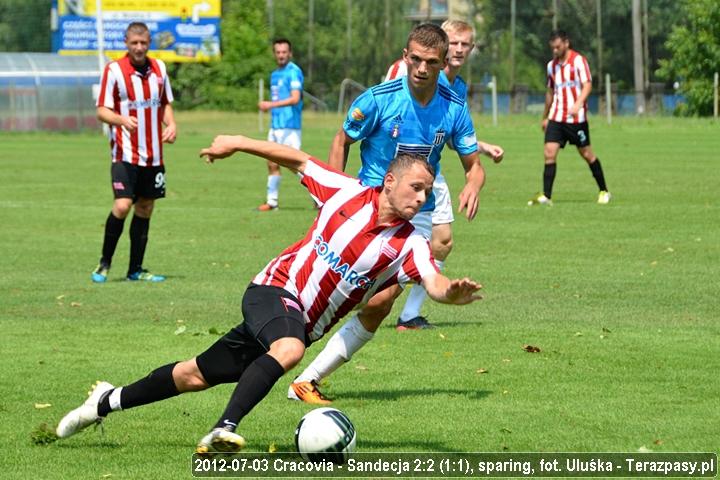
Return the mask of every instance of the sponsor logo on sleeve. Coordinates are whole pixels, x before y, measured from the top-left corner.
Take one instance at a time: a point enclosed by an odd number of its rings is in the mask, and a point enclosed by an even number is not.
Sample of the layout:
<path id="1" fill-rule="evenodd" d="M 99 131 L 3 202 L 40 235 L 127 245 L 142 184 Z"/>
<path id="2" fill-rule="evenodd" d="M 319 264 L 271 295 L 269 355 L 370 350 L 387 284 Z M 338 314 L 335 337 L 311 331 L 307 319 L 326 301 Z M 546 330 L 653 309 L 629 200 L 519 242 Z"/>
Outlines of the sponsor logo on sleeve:
<path id="1" fill-rule="evenodd" d="M 351 114 L 351 118 L 358 122 L 364 121 L 365 117 L 364 113 L 357 107 L 352 110 Z"/>
<path id="2" fill-rule="evenodd" d="M 461 141 L 461 144 L 466 147 L 471 147 L 476 145 L 477 143 L 476 135 L 473 132 L 473 134 L 463 137 Z"/>

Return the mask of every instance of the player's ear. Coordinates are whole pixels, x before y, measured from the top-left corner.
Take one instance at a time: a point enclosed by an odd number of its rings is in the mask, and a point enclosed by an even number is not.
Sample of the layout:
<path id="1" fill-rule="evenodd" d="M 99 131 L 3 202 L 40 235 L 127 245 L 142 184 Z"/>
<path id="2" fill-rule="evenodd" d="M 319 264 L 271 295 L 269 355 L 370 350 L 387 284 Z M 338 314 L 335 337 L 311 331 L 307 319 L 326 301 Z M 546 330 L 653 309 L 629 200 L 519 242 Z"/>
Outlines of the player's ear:
<path id="1" fill-rule="evenodd" d="M 397 180 L 395 176 L 392 172 L 387 172 L 384 178 L 383 185 L 384 187 L 388 192 L 391 191 L 395 184 Z"/>
<path id="2" fill-rule="evenodd" d="M 406 63 L 408 62 L 408 52 L 407 48 L 403 48 L 403 60 L 407 62 Z"/>

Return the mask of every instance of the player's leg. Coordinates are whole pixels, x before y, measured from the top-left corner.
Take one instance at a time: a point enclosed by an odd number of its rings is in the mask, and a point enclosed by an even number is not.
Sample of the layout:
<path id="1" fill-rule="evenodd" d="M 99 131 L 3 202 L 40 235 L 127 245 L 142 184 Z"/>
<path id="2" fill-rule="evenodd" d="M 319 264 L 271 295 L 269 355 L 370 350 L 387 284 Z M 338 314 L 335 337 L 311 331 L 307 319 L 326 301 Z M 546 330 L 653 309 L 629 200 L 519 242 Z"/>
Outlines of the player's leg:
<path id="1" fill-rule="evenodd" d="M 396 285 L 379 292 L 372 297 L 361 311 L 354 314 L 330 339 L 324 348 L 297 378 L 293 381 L 288 390 L 288 398 L 314 404 L 328 404 L 331 402 L 317 389 L 317 384 L 351 359 L 353 355 L 372 339 L 376 330 L 390 312 L 396 298 L 402 293 L 402 289 Z"/>
<path id="2" fill-rule="evenodd" d="M 556 174 L 556 163 L 559 150 L 564 147 L 567 141 L 566 134 L 563 128 L 563 124 L 553 121 L 548 121 L 545 132 L 544 146 L 543 153 L 544 159 L 543 182 L 543 192 L 538 194 L 529 201 L 527 205 L 552 205 L 552 191 Z"/>
<path id="3" fill-rule="evenodd" d="M 165 197 L 165 174 L 164 167 L 140 167 L 136 189 L 137 197 L 134 207 L 134 213 L 130 228 L 130 256 L 127 276 L 127 280 L 135 280 L 155 282 L 160 282 L 165 280 L 164 276 L 150 273 L 142 267 L 148 240 L 150 221 L 154 208 L 155 199 Z"/>
<path id="4" fill-rule="evenodd" d="M 435 180 L 433 187 L 433 191 L 435 199 L 435 208 L 431 215 L 430 238 L 431 249 L 437 265 L 440 270 L 444 267 L 444 263 L 452 248 L 452 233 L 451 224 L 454 220 L 450 192 L 444 177 L 440 173 Z M 425 317 L 421 315 L 422 306 L 427 297 L 427 291 L 420 285 L 413 285 L 409 293 L 402 311 L 398 319 L 396 327 L 398 331 L 432 328 L 432 326 Z M 412 221 L 416 228 L 427 236 L 428 229 L 427 218 L 421 213 Z"/>
<path id="5" fill-rule="evenodd" d="M 303 358 L 306 342 L 304 319 L 298 306 L 300 302 L 281 288 L 267 286 L 250 286 L 243 299 L 243 316 L 245 321 L 242 325 L 248 336 L 252 338 L 266 351 L 254 358 L 241 375 L 228 403 L 225 410 L 209 434 L 202 438 L 197 449 L 200 454 L 212 451 L 219 438 L 225 435 L 221 430 L 234 432 L 238 424 L 269 392 L 280 377 L 288 370 L 293 368 Z M 222 445 L 223 440 L 219 442 L 223 450 L 226 446 Z"/>
<path id="6" fill-rule="evenodd" d="M 105 283 L 118 242 L 123 230 L 125 220 L 132 206 L 132 198 L 134 194 L 134 173 L 131 166 L 124 162 L 112 163 L 111 170 L 111 179 L 114 196 L 114 202 L 105 224 L 101 258 L 96 268 L 91 275 L 92 282 Z"/>
<path id="7" fill-rule="evenodd" d="M 259 211 L 269 211 L 274 210 L 278 207 L 279 201 L 279 191 L 281 180 L 281 174 L 279 166 L 275 163 L 268 160 L 267 163 L 268 173 L 266 191 L 266 202 L 260 205 L 257 209 Z M 282 144 L 284 139 L 284 134 L 283 129 L 271 129 L 269 130 L 267 140 L 273 142 Z"/>
<path id="8" fill-rule="evenodd" d="M 605 204 L 609 203 L 611 196 L 607 188 L 601 163 L 599 159 L 593 151 L 590 142 L 590 136 L 588 124 L 584 122 L 577 131 L 577 144 L 578 151 L 581 156 L 587 163 L 595 180 L 599 190 L 597 203 L 601 204 Z"/>

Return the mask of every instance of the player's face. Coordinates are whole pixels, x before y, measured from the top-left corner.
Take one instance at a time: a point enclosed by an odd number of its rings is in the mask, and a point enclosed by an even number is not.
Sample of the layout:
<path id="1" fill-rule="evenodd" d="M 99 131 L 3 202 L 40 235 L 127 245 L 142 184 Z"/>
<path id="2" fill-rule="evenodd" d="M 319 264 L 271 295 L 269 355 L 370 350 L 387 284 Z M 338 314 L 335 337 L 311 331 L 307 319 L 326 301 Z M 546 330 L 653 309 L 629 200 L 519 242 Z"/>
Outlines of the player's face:
<path id="1" fill-rule="evenodd" d="M 440 71 L 445 67 L 446 61 L 442 56 L 442 51 L 438 48 L 430 48 L 422 46 L 416 42 L 411 41 L 403 52 L 404 60 L 407 65 L 407 74 L 408 80 L 411 86 L 417 89 L 423 90 L 429 88 L 435 89 Z"/>
<path id="2" fill-rule="evenodd" d="M 125 37 L 125 42 L 131 62 L 136 65 L 140 66 L 146 63 L 147 54 L 150 44 L 150 36 L 149 31 L 141 34 L 131 32 Z"/>
<path id="3" fill-rule="evenodd" d="M 283 67 L 289 63 L 291 56 L 291 52 L 289 44 L 284 43 L 278 43 L 273 46 L 273 53 L 277 63 L 278 67 Z"/>
<path id="4" fill-rule="evenodd" d="M 416 215 L 425 202 L 432 191 L 433 179 L 432 175 L 422 166 L 418 164 L 413 164 L 412 166 L 398 173 L 397 177 L 390 173 L 387 177 L 392 177 L 389 181 L 388 200 L 392 209 L 397 216 L 405 220 L 409 220 Z"/>
<path id="5" fill-rule="evenodd" d="M 555 38 L 549 42 L 549 45 L 553 54 L 553 57 L 558 60 L 563 60 L 569 48 L 569 42 L 560 38 Z"/>
<path id="6" fill-rule="evenodd" d="M 448 64 L 452 67 L 458 68 L 462 66 L 467 59 L 474 46 L 472 39 L 472 31 L 465 31 L 461 32 L 448 32 L 449 41 L 448 60 Z"/>

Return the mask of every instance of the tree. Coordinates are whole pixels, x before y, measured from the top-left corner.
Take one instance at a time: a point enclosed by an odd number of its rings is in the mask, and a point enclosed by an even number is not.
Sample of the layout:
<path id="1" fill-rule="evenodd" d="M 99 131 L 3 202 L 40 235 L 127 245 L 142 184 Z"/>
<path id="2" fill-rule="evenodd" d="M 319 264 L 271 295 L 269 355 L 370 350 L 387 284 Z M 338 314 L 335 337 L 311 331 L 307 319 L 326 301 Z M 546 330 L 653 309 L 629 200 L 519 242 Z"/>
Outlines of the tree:
<path id="1" fill-rule="evenodd" d="M 660 68 L 657 73 L 663 78 L 680 82 L 680 92 L 686 96 L 688 101 L 687 108 L 683 113 L 691 115 L 712 115 L 713 90 L 713 75 L 720 70 L 720 3 L 716 0 L 684 0 L 682 4 L 682 22 L 674 26 L 665 45 L 670 53 L 670 57 L 660 61 Z"/>
<path id="2" fill-rule="evenodd" d="M 0 45 L 3 51 L 12 52 L 49 52 L 51 48 L 50 39 L 50 18 L 51 2 L 47 0 L 3 0 L 0 4 Z"/>

